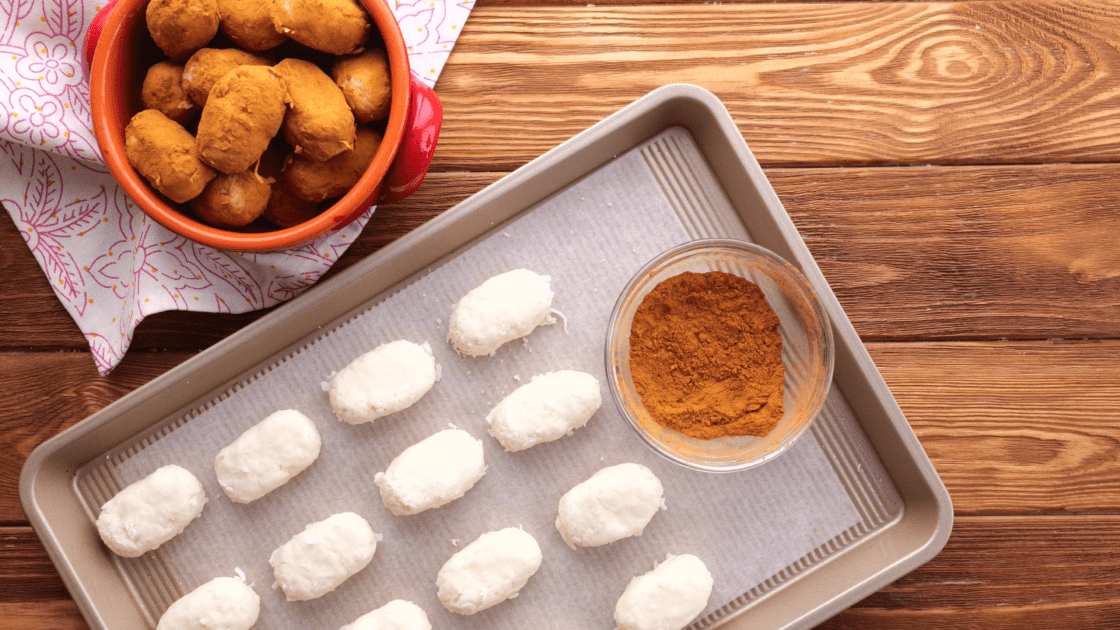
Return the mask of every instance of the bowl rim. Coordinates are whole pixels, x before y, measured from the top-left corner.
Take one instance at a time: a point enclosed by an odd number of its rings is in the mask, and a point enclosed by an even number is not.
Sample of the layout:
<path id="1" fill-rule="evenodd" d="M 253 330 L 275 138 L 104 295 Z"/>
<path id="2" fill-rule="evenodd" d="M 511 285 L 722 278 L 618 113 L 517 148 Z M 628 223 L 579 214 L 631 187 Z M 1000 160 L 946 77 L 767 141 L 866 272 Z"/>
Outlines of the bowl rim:
<path id="1" fill-rule="evenodd" d="M 823 409 L 833 380 L 835 357 L 835 344 L 831 321 L 817 291 L 800 269 L 771 250 L 752 242 L 727 238 L 705 238 L 692 240 L 669 248 L 657 255 L 635 272 L 619 294 L 608 320 L 604 346 L 604 357 L 608 386 L 617 409 L 630 428 L 658 455 L 682 467 L 712 473 L 732 473 L 750 469 L 771 461 L 787 451 L 806 433 Z M 808 302 L 821 323 L 825 370 L 823 380 L 826 385 L 813 404 L 805 420 L 784 438 L 784 444 L 753 459 L 731 465 L 704 464 L 682 458 L 664 444 L 642 429 L 624 401 L 619 382 L 621 375 L 615 370 L 611 342 L 619 328 L 621 311 L 628 298 L 655 268 L 673 259 L 683 260 L 700 250 L 731 250 L 736 253 L 747 253 L 760 257 L 784 272 L 808 297 Z"/>
<path id="2" fill-rule="evenodd" d="M 387 3 L 380 0 L 357 0 L 371 17 L 374 26 L 381 34 L 389 61 L 392 93 L 390 111 L 384 136 L 372 163 L 355 186 L 326 210 L 315 217 L 296 226 L 261 233 L 242 233 L 206 225 L 179 211 L 158 194 L 127 160 L 124 145 L 124 127 L 133 114 L 130 110 L 131 96 L 121 96 L 120 82 L 112 79 L 126 71 L 118 61 L 118 47 L 129 45 L 131 31 L 126 27 L 137 22 L 144 24 L 142 14 L 149 0 L 118 0 L 107 19 L 90 66 L 90 101 L 94 135 L 103 159 L 120 188 L 145 214 L 170 231 L 204 245 L 224 250 L 251 252 L 271 251 L 305 243 L 331 230 L 343 227 L 373 204 L 402 141 L 410 102 L 410 66 L 402 32 Z"/>

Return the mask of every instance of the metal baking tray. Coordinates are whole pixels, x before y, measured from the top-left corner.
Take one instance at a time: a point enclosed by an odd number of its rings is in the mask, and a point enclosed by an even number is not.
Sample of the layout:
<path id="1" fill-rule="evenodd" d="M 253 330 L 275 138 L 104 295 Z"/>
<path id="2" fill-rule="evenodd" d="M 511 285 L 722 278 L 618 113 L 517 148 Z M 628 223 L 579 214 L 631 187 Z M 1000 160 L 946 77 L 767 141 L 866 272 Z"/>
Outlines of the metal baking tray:
<path id="1" fill-rule="evenodd" d="M 808 629 L 929 560 L 943 548 L 952 526 L 952 506 L 947 492 L 842 309 L 725 108 L 713 94 L 695 86 L 673 85 L 660 88 L 492 185 L 371 256 L 48 441 L 34 451 L 23 468 L 19 488 L 24 509 L 87 622 L 94 628 L 151 628 L 160 611 L 184 591 L 173 567 L 159 565 L 158 556 L 146 570 L 167 576 L 157 584 L 143 583 L 104 549 L 92 524 L 92 505 L 110 496 L 117 484 L 100 460 L 125 457 L 187 422 L 215 400 L 260 376 L 276 358 L 300 352 L 312 337 L 393 292 L 402 283 L 507 224 L 511 220 L 631 150 L 638 150 L 690 238 L 729 237 L 753 241 L 774 251 L 801 269 L 823 300 L 831 320 L 836 347 L 835 372 L 829 401 L 811 431 L 858 515 L 858 523 L 692 624 L 696 627 Z"/>

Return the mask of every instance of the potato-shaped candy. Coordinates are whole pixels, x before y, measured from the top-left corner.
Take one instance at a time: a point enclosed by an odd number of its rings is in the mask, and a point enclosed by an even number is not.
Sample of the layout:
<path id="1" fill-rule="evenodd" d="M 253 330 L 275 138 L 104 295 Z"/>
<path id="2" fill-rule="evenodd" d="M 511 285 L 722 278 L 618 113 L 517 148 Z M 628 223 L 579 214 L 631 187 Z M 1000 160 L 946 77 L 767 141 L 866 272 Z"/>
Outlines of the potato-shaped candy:
<path id="1" fill-rule="evenodd" d="M 498 404 L 488 415 L 486 419 L 490 426 L 490 434 L 498 440 L 506 450 L 512 452 L 524 450 L 541 443 L 554 441 L 585 425 L 601 406 L 600 385 L 595 377 L 587 373 L 569 370 L 563 370 L 535 376 L 527 383 L 516 389 Z"/>
<path id="2" fill-rule="evenodd" d="M 214 86 L 200 119 L 197 139 L 200 158 L 224 173 L 231 174 L 247 170 L 256 163 L 283 122 L 289 99 L 286 84 L 271 68 L 258 66 L 241 66 L 229 72 Z"/>
<path id="3" fill-rule="evenodd" d="M 539 545 L 531 535 L 517 528 L 508 528 L 484 534 L 451 557 L 438 572 L 436 584 L 438 597 L 447 610 L 463 615 L 472 615 L 514 597 L 540 567 L 542 555 Z"/>
<path id="4" fill-rule="evenodd" d="M 183 467 L 168 465 L 158 469 L 146 477 L 127 486 L 103 505 L 96 522 L 98 533 L 109 548 L 120 556 L 133 558 L 155 549 L 180 533 L 196 518 L 200 515 L 207 500 L 203 487 L 197 478 Z"/>
<path id="5" fill-rule="evenodd" d="M 711 575 L 703 562 L 693 555 L 685 554 L 676 556 L 669 555 L 666 560 L 647 573 L 633 578 L 616 604 L 614 618 L 619 630 L 664 630 L 684 628 L 704 610 L 710 597 L 714 583 Z"/>
<path id="6" fill-rule="evenodd" d="M 228 497 L 235 503 L 249 503 L 278 488 L 309 467 L 319 456 L 322 440 L 314 422 L 301 412 L 291 409 L 276 411 L 241 434 L 235 441 L 223 448 L 215 458 L 214 468 L 219 484 Z"/>
<path id="7" fill-rule="evenodd" d="M 228 577 L 218 577 L 198 587 L 172 604 L 161 617 L 156 630 L 196 630 L 200 628 L 208 628 L 216 630 L 248 630 L 257 622 L 260 610 L 260 598 L 252 588 L 240 580 Z"/>
<path id="8" fill-rule="evenodd" d="M 329 389 L 329 398 L 332 409 L 338 418 L 351 424 L 367 423 L 407 408 L 421 399 L 436 383 L 436 361 L 428 343 L 421 345 L 403 339 L 383 344 L 353 360 L 333 377 Z"/>
<path id="9" fill-rule="evenodd" d="M 380 49 L 374 49 L 365 52 L 358 56 L 341 59 L 333 65 L 331 75 L 342 91 L 358 122 L 363 124 L 386 118 L 389 114 L 391 102 L 391 87 L 390 72 L 386 52 Z"/>
<path id="10" fill-rule="evenodd" d="M 144 108 L 158 110 L 175 122 L 182 124 L 192 117 L 200 109 L 189 98 L 184 91 L 182 79 L 184 68 L 181 64 L 164 61 L 153 65 L 146 74 L 141 91 L 141 100 Z"/>
<path id="11" fill-rule="evenodd" d="M 204 107 L 214 85 L 230 71 L 240 66 L 267 66 L 272 65 L 268 60 L 236 49 L 223 49 L 203 48 L 192 55 L 186 62 L 182 76 L 183 88 L 190 99 L 200 107 Z"/>
<path id="12" fill-rule="evenodd" d="M 283 130 L 285 140 L 294 148 L 295 152 L 315 161 L 324 161 L 354 146 L 356 131 L 355 119 L 340 89 L 321 69 L 309 62 L 289 57 L 272 68 L 291 86 L 291 110 L 284 119 Z"/>
<path id="13" fill-rule="evenodd" d="M 331 54 L 340 55 L 360 52 L 366 43 L 370 26 L 367 13 L 355 0 L 285 0 L 272 3 L 272 18 L 275 30 L 308 47 Z"/>
<path id="14" fill-rule="evenodd" d="M 302 200 L 292 194 L 285 181 L 281 179 L 271 185 L 271 193 L 263 214 L 264 218 L 279 227 L 284 228 L 293 227 L 313 218 L 319 214 L 318 204 Z"/>
<path id="15" fill-rule="evenodd" d="M 356 137 L 355 148 L 344 152 L 326 161 L 318 162 L 293 154 L 290 158 L 284 170 L 284 177 L 291 192 L 298 198 L 308 202 L 316 202 L 342 195 L 355 185 L 371 163 L 381 143 L 381 136 L 375 131 L 359 126 Z"/>
<path id="16" fill-rule="evenodd" d="M 271 16 L 272 0 L 216 0 L 220 19 L 220 29 L 239 47 L 252 51 L 262 51 L 276 46 L 287 39 L 284 35 L 278 32 L 274 27 Z"/>
<path id="17" fill-rule="evenodd" d="M 247 225 L 263 214 L 271 193 L 271 186 L 251 169 L 240 173 L 219 175 L 208 185 L 200 195 L 191 201 L 190 206 L 198 218 L 205 223 L 219 227 L 238 227 Z"/>
<path id="18" fill-rule="evenodd" d="M 285 594 L 288 601 L 305 601 L 317 598 L 333 590 L 367 566 L 373 558 L 381 535 L 374 532 L 366 520 L 353 512 L 343 512 L 309 525 L 272 553 L 269 560 L 277 584 Z"/>
<path id="19" fill-rule="evenodd" d="M 150 34 L 157 45 L 170 57 L 175 60 L 185 59 L 208 43 L 218 31 L 219 20 L 216 0 L 151 0 L 146 9 L 146 21 Z"/>
<path id="20" fill-rule="evenodd" d="M 126 156 L 131 165 L 159 191 L 175 202 L 185 202 L 199 195 L 210 180 L 216 176 L 215 171 L 201 161 L 195 139 L 181 126 L 157 110 L 147 109 L 135 115 L 125 129 L 125 142 Z"/>
<path id="21" fill-rule="evenodd" d="M 375 475 L 374 482 L 379 487 L 383 503 L 394 515 L 412 515 L 443 506 L 461 497 L 479 481 L 486 471 L 482 442 L 463 430 L 448 429 L 439 432 L 407 448 L 391 462 L 386 471 Z"/>
<path id="22" fill-rule="evenodd" d="M 475 357 L 494 354 L 500 346 L 510 341 L 527 336 L 538 326 L 552 322 L 551 305 L 554 294 L 550 286 L 550 278 L 525 269 L 517 269 L 493 277 L 469 292 L 455 304 L 449 320 L 449 338 L 456 350 L 463 355 Z"/>
<path id="23" fill-rule="evenodd" d="M 556 526 L 565 542 L 573 549 L 578 545 L 584 547 L 605 545 L 627 537 L 640 535 L 655 514 L 664 507 L 663 486 L 654 473 L 646 467 L 635 463 L 625 463 L 601 469 L 588 479 L 572 488 L 560 499 Z"/>
<path id="24" fill-rule="evenodd" d="M 339 630 L 432 630 L 432 626 L 423 610 L 414 603 L 398 599 L 391 601 L 385 605 L 360 617 Z"/>

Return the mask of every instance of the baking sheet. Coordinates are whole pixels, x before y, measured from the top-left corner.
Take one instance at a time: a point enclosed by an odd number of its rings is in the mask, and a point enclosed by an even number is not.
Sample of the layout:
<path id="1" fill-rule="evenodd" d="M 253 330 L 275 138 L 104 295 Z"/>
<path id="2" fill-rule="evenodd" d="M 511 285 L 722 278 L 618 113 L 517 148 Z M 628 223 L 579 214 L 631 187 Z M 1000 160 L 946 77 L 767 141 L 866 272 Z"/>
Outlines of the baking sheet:
<path id="1" fill-rule="evenodd" d="M 603 340 L 610 309 L 629 276 L 657 253 L 689 238 L 636 148 L 446 262 L 423 272 L 404 288 L 214 401 L 176 429 L 116 462 L 112 475 L 124 486 L 169 462 L 191 469 L 202 482 L 210 499 L 201 519 L 157 551 L 158 563 L 186 592 L 217 575 L 232 575 L 239 567 L 262 596 L 261 628 L 336 628 L 396 597 L 422 605 L 435 627 L 478 628 L 613 627 L 613 605 L 632 576 L 647 571 L 667 553 L 693 553 L 706 561 L 715 578 L 715 589 L 704 617 L 856 524 L 860 517 L 811 433 L 782 457 L 757 469 L 732 475 L 712 475 L 682 469 L 655 456 L 624 423 L 610 400 L 603 370 Z M 652 468 L 665 485 L 667 510 L 655 516 L 643 536 L 600 548 L 569 550 L 553 527 L 559 496 L 603 466 L 634 460 Z M 558 321 L 484 359 L 459 357 L 446 342 L 446 323 L 453 302 L 489 276 L 522 266 L 552 277 Z M 368 425 L 350 426 L 335 420 L 320 383 L 359 354 L 398 337 L 432 344 L 442 376 L 431 392 L 410 409 Z M 280 408 L 298 408 L 316 421 L 325 442 L 319 461 L 286 486 L 248 506 L 231 504 L 212 475 L 213 456 L 245 429 Z M 373 478 L 404 448 L 452 424 L 484 440 L 488 473 L 463 499 L 410 518 L 393 516 L 382 506 Z M 268 555 L 306 525 L 340 511 L 354 511 L 365 517 L 384 538 L 371 565 L 331 594 L 310 602 L 287 602 L 273 584 Z M 559 441 L 508 454 L 486 432 L 485 415 L 499 400 L 533 375 L 560 369 L 584 370 L 599 377 L 605 404 L 588 426 Z M 536 537 L 545 555 L 542 567 L 517 598 L 470 618 L 447 612 L 436 599 L 433 579 L 449 556 L 483 532 L 518 525 Z"/>

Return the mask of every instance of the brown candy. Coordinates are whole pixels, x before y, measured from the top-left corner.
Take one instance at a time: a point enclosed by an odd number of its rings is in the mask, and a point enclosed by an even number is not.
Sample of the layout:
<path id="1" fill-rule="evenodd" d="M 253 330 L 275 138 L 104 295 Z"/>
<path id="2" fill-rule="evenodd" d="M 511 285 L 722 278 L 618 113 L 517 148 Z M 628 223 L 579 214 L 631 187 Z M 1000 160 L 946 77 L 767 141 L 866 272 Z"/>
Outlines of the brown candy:
<path id="1" fill-rule="evenodd" d="M 276 46 L 286 40 L 286 36 L 275 30 L 271 15 L 271 8 L 274 3 L 270 0 L 217 0 L 218 10 L 220 17 L 220 28 L 232 41 L 240 47 L 250 51 L 263 51 Z"/>
<path id="2" fill-rule="evenodd" d="M 331 75 L 341 90 L 357 121 L 362 124 L 386 118 L 389 114 L 392 95 L 390 73 L 386 52 L 380 49 L 373 49 L 356 56 L 344 58 L 336 62 L 332 68 Z"/>
<path id="3" fill-rule="evenodd" d="M 199 195 L 210 180 L 216 176 L 216 172 L 200 160 L 195 139 L 183 127 L 155 109 L 146 109 L 135 115 L 125 129 L 125 142 L 126 156 L 131 165 L 159 191 L 175 202 L 185 202 Z"/>
<path id="4" fill-rule="evenodd" d="M 216 0 L 151 0 L 146 9 L 145 16 L 149 31 L 156 44 L 170 57 L 175 60 L 185 59 L 208 43 L 218 31 L 219 20 Z"/>
<path id="5" fill-rule="evenodd" d="M 204 107 L 211 91 L 218 81 L 235 68 L 246 65 L 257 66 L 271 66 L 271 61 L 236 49 L 223 49 L 203 48 L 192 55 L 185 64 L 183 75 L 183 88 L 192 101 L 200 107 Z"/>
<path id="6" fill-rule="evenodd" d="M 305 201 L 316 202 L 342 195 L 355 185 L 371 163 L 381 143 L 381 137 L 376 131 L 360 126 L 357 132 L 355 148 L 344 152 L 324 162 L 318 162 L 296 155 L 290 156 L 283 173 L 287 185 L 295 196 Z"/>
<path id="7" fill-rule="evenodd" d="M 370 26 L 366 11 L 354 0 L 284 0 L 275 2 L 272 6 L 272 17 L 275 29 L 294 40 L 316 50 L 337 55 L 359 53 L 366 43 Z"/>
<path id="8" fill-rule="evenodd" d="M 253 171 L 249 170 L 240 173 L 219 175 L 209 183 L 203 192 L 189 204 L 200 220 L 209 224 L 221 227 L 240 227 L 250 223 L 262 215 L 270 197 L 271 185 Z"/>
<path id="9" fill-rule="evenodd" d="M 175 122 L 183 124 L 199 111 L 198 106 L 189 98 L 184 90 L 182 78 L 184 66 L 172 62 L 164 61 L 153 65 L 146 74 L 141 91 L 141 101 L 145 109 L 156 109 Z"/>
<path id="10" fill-rule="evenodd" d="M 203 110 L 199 123 L 197 140 L 201 159 L 224 173 L 231 174 L 247 170 L 256 163 L 282 124 L 289 100 L 286 84 L 271 68 L 259 66 L 241 66 L 228 73 L 215 85 Z"/>
<path id="11" fill-rule="evenodd" d="M 284 137 L 297 153 L 312 160 L 323 161 L 354 147 L 356 128 L 355 118 L 341 91 L 331 78 L 315 65 L 309 62 L 289 57 L 272 68 L 291 86 L 291 112 L 284 118 L 283 131 Z"/>

